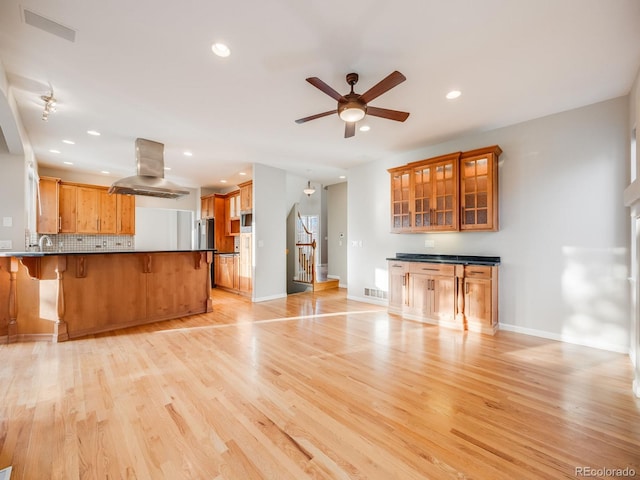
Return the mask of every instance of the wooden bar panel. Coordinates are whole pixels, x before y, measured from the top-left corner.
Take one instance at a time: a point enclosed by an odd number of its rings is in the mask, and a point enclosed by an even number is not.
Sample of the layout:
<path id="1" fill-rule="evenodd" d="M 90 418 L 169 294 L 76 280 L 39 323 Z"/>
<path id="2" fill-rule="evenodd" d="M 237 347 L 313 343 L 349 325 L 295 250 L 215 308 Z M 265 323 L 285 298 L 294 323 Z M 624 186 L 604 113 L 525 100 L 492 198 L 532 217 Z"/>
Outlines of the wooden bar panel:
<path id="1" fill-rule="evenodd" d="M 10 263 L 10 258 L 0 258 L 0 339 L 7 337 L 9 320 L 9 307 Z"/>
<path id="2" fill-rule="evenodd" d="M 85 335 L 194 314 L 212 311 L 210 270 L 212 262 L 212 252 L 148 252 L 144 253 L 114 253 L 75 255 L 47 255 L 35 258 L 25 257 L 25 265 L 16 257 L 0 258 L 0 336 L 15 342 L 19 337 L 28 339 L 45 335 L 53 335 L 53 341 L 58 342 Z"/>

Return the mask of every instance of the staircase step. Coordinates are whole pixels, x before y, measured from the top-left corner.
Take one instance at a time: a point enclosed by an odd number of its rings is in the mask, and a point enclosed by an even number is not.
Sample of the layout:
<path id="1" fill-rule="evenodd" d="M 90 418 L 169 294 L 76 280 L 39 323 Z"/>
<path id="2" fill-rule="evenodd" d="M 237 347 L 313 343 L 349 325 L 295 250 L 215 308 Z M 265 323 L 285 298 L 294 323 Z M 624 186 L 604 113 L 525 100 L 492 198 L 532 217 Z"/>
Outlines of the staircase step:
<path id="1" fill-rule="evenodd" d="M 313 290 L 316 291 L 320 291 L 329 289 L 338 288 L 339 286 L 339 280 L 337 279 L 329 279 L 321 281 L 316 281 L 313 286 Z"/>

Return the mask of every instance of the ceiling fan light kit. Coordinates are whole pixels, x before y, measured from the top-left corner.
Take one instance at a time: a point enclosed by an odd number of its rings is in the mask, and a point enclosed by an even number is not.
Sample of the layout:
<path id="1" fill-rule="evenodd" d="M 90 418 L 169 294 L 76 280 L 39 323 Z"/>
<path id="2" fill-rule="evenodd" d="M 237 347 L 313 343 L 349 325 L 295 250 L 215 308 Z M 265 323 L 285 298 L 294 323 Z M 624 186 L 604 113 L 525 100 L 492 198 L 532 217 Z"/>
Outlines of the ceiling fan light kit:
<path id="1" fill-rule="evenodd" d="M 348 94 L 342 95 L 317 77 L 310 77 L 305 80 L 338 102 L 337 109 L 306 117 L 296 120 L 299 124 L 336 113 L 345 123 L 345 139 L 355 135 L 355 123 L 361 120 L 367 115 L 403 122 L 408 118 L 410 113 L 374 107 L 367 107 L 369 102 L 406 80 L 405 76 L 398 71 L 394 71 L 363 94 L 354 93 L 354 86 L 358 81 L 359 76 L 355 73 L 347 73 L 346 80 L 352 89 Z"/>

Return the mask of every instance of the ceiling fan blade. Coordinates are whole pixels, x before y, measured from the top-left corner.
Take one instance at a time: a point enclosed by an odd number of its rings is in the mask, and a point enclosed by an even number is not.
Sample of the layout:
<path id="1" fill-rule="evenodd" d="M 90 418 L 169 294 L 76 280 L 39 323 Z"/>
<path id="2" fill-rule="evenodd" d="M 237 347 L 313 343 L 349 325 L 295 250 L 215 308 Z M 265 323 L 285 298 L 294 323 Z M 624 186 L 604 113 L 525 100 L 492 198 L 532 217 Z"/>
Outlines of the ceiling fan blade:
<path id="1" fill-rule="evenodd" d="M 389 90 L 394 87 L 406 80 L 406 78 L 402 73 L 395 71 L 389 75 L 378 83 L 372 87 L 360 96 L 360 100 L 364 102 L 365 104 L 376 98 Z"/>
<path id="2" fill-rule="evenodd" d="M 406 120 L 410 114 L 408 112 L 404 112 L 400 111 L 381 108 L 373 107 L 368 106 L 366 110 L 366 114 L 369 115 L 402 122 Z"/>
<path id="3" fill-rule="evenodd" d="M 345 122 L 345 133 L 344 138 L 354 137 L 355 133 L 355 129 L 356 123 L 354 122 Z"/>
<path id="4" fill-rule="evenodd" d="M 295 120 L 296 123 L 301 124 L 306 122 L 312 120 L 326 116 L 337 113 L 337 110 L 331 110 L 333 111 L 329 111 L 317 114 L 299 119 Z"/>
<path id="5" fill-rule="evenodd" d="M 306 79 L 307 83 L 308 82 L 326 94 L 333 98 L 337 101 L 344 97 L 323 81 L 316 77 L 311 77 Z"/>

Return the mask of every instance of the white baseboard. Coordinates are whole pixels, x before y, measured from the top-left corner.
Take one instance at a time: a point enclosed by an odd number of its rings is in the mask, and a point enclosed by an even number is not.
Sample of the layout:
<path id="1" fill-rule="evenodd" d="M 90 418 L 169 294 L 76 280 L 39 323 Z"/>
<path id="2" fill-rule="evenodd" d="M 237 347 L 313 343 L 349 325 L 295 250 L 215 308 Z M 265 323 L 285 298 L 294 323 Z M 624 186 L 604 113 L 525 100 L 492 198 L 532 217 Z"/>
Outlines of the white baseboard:
<path id="1" fill-rule="evenodd" d="M 380 300 L 366 297 L 362 296 L 357 296 L 347 295 L 347 299 L 361 302 L 371 304 L 383 306 L 388 306 L 388 301 L 386 300 Z"/>
<path id="2" fill-rule="evenodd" d="M 278 294 L 270 296 L 252 298 L 252 302 L 257 302 L 255 303 L 266 301 L 284 298 L 288 297 L 286 293 L 282 294 Z"/>
<path id="3" fill-rule="evenodd" d="M 628 354 L 630 353 L 628 346 L 623 346 L 600 341 L 587 340 L 567 335 L 560 334 L 507 324 L 499 323 L 499 330 L 507 331 L 529 335 L 563 342 L 573 344 L 595 348 L 619 353 Z"/>

